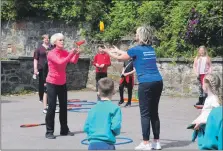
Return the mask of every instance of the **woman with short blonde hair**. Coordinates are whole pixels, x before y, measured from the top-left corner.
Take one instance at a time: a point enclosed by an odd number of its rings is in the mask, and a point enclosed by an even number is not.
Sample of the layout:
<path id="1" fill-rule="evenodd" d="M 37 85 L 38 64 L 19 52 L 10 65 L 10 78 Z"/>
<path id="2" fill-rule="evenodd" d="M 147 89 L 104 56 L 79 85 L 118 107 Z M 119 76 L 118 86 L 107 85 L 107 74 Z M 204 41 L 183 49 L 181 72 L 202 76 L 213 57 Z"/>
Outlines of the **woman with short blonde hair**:
<path id="1" fill-rule="evenodd" d="M 59 33 L 55 33 L 57 34 L 52 35 L 50 41 L 52 45 L 54 45 L 55 48 L 49 52 L 47 56 L 48 62 L 48 72 L 46 80 L 47 84 L 48 109 L 47 111 L 46 118 L 46 135 L 45 133 L 46 138 L 51 139 L 55 139 L 54 132 L 54 123 L 56 104 L 57 97 L 58 97 L 60 110 L 59 115 L 60 123 L 61 127 L 60 132 L 61 135 L 69 135 L 73 137 L 74 133 L 70 132 L 67 124 L 67 97 L 66 76 L 66 67 L 69 62 L 72 63 L 76 64 L 79 58 L 79 48 L 73 48 L 69 53 L 68 51 L 64 49 L 64 38 L 63 34 Z"/>
<path id="2" fill-rule="evenodd" d="M 160 122 L 158 112 L 158 107 L 163 87 L 163 82 L 161 74 L 160 74 L 156 64 L 156 56 L 154 48 L 152 47 L 153 33 L 153 29 L 148 26 L 142 26 L 138 28 L 137 27 L 135 39 L 138 43 L 138 45 L 131 48 L 127 51 L 123 51 L 118 49 L 117 47 L 108 49 L 107 47 L 104 51 L 108 53 L 112 57 L 119 60 L 129 60 L 131 57 L 133 60 L 133 64 L 136 70 L 137 76 L 139 83 L 138 92 L 139 100 L 139 104 L 141 117 L 141 121 L 143 140 L 134 150 L 142 150 L 161 149 L 159 140 L 160 130 Z M 150 121 L 151 123 L 154 136 L 154 140 L 152 144 L 150 141 Z"/>

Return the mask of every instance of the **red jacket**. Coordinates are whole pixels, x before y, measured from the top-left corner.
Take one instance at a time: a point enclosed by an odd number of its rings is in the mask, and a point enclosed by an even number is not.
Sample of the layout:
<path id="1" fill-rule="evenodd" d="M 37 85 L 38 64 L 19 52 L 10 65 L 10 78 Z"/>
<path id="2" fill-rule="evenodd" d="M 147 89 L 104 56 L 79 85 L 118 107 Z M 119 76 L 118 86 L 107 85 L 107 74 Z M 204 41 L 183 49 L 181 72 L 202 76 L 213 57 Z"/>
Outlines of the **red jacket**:
<path id="1" fill-rule="evenodd" d="M 102 72 L 107 73 L 107 69 L 111 64 L 110 57 L 107 53 L 103 53 L 101 54 L 99 53 L 95 55 L 94 59 L 93 64 L 96 68 L 96 72 Z M 100 68 L 96 67 L 96 63 L 100 65 L 102 64 L 106 65 L 102 68 Z"/>
<path id="2" fill-rule="evenodd" d="M 46 82 L 57 85 L 64 85 L 66 82 L 66 67 L 69 62 L 76 64 L 79 58 L 79 54 L 75 54 L 71 52 L 69 53 L 68 51 L 64 50 L 60 50 L 56 48 L 55 48 L 49 52 L 47 56 L 48 62 L 48 70 L 49 70 L 47 75 Z"/>

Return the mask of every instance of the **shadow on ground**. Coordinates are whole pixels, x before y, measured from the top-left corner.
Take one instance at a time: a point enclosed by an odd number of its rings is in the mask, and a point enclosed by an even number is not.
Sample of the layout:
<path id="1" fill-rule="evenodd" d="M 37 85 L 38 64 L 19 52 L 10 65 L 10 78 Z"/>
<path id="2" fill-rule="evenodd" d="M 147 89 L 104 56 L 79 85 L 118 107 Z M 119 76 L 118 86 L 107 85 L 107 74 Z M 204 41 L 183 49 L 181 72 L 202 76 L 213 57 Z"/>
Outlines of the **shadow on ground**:
<path id="1" fill-rule="evenodd" d="M 160 139 L 163 141 L 167 141 L 168 142 L 164 143 L 164 145 L 162 145 L 163 150 L 164 149 L 167 148 L 182 147 L 188 146 L 194 142 L 187 140 L 176 140 L 164 139 Z"/>
<path id="2" fill-rule="evenodd" d="M 13 101 L 5 100 L 1 100 L 0 102 L 3 103 L 17 103 L 21 101 Z"/>

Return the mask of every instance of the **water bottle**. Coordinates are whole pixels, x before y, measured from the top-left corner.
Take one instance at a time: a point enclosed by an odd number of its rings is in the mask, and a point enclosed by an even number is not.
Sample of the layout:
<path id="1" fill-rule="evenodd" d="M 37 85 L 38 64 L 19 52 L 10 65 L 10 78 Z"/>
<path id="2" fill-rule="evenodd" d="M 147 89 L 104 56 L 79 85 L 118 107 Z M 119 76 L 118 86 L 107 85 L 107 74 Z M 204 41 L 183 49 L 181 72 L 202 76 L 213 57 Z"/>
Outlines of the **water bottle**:
<path id="1" fill-rule="evenodd" d="M 33 79 L 37 80 L 35 79 L 37 79 L 37 75 L 40 73 L 38 71 L 37 74 L 33 74 Z"/>

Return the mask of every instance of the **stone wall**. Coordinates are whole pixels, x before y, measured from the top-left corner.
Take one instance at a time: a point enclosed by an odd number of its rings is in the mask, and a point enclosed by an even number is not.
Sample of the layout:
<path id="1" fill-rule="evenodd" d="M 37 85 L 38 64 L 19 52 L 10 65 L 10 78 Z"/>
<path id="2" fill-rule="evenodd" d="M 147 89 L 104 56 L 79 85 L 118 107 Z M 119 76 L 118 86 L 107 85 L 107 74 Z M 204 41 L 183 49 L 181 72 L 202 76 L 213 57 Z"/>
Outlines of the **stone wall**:
<path id="1" fill-rule="evenodd" d="M 20 92 L 24 90 L 38 91 L 38 80 L 39 79 L 35 80 L 32 78 L 33 74 L 33 58 L 31 57 L 19 57 L 15 58 L 10 58 L 10 60 L 1 61 L 1 92 L 2 94 L 7 93 L 13 93 Z M 80 58 L 77 64 L 68 64 L 67 69 L 67 86 L 68 90 L 76 90 L 86 88 L 86 84 L 88 79 L 88 72 L 89 70 L 90 60 L 91 59 L 82 57 L 83 58 Z"/>
<path id="2" fill-rule="evenodd" d="M 76 25 L 69 25 L 64 23 L 66 22 L 58 21 L 54 21 L 44 20 L 36 18 L 34 19 L 28 18 L 23 20 L 17 21 L 12 21 L 2 22 L 1 25 L 1 41 L 2 45 L 1 56 L 5 58 L 8 56 L 32 56 L 35 49 L 42 43 L 42 38 L 40 37 L 44 34 L 48 34 L 52 35 L 52 34 L 60 32 L 64 34 L 65 38 L 65 49 L 69 49 L 73 46 L 73 42 L 77 40 L 81 39 L 81 32 L 77 27 Z"/>
<path id="3" fill-rule="evenodd" d="M 193 71 L 192 66 L 193 68 L 193 62 L 180 59 L 175 60 L 167 58 L 159 58 L 161 59 L 157 59 L 157 65 L 161 74 L 163 78 L 164 84 L 163 95 L 185 96 L 193 96 L 198 94 L 198 82 L 196 76 Z M 108 76 L 112 78 L 115 82 L 115 88 L 117 92 L 120 78 L 120 74 L 122 69 L 123 63 L 121 62 L 113 61 L 111 66 L 109 67 L 108 72 Z M 213 58 L 212 61 L 213 73 L 218 73 L 222 78 L 222 69 L 223 59 L 221 58 Z M 88 88 L 95 89 L 95 71 L 94 67 L 91 66 L 89 72 L 89 77 L 87 85 Z M 136 92 L 137 88 L 137 85 L 135 85 L 134 89 Z M 137 79 L 136 82 L 137 84 Z"/>

